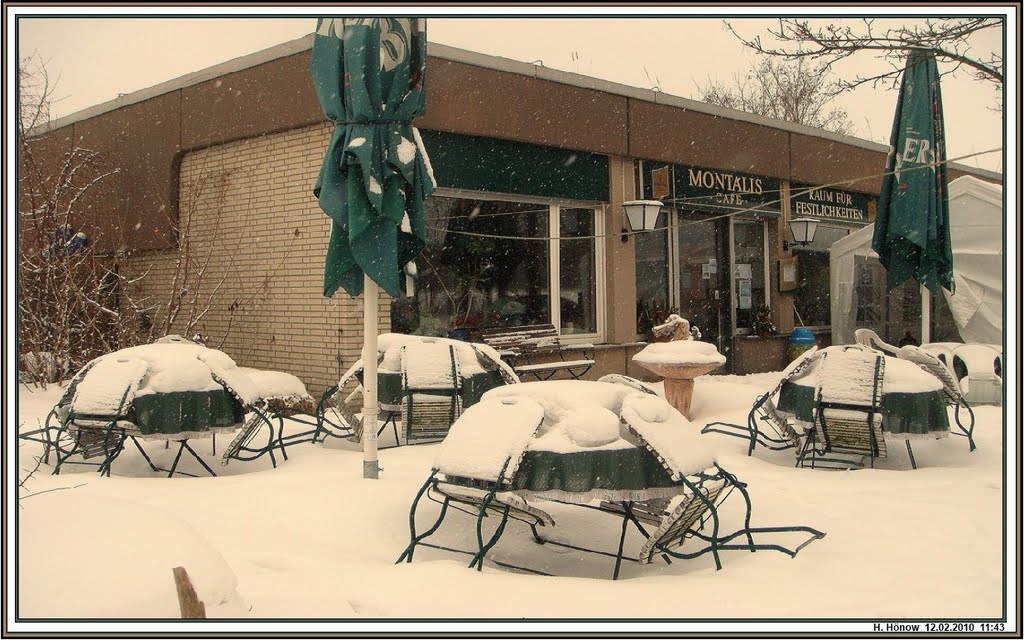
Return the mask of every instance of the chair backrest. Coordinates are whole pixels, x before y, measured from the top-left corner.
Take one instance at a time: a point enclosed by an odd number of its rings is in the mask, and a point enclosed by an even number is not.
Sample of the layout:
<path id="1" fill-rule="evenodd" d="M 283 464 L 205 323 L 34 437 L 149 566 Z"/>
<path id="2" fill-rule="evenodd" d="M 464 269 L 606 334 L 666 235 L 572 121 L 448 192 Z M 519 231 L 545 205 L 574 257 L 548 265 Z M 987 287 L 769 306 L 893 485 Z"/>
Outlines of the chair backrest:
<path id="1" fill-rule="evenodd" d="M 634 378 L 619 374 L 607 374 L 596 381 L 601 382 L 624 385 L 647 394 L 654 395 L 659 395 L 652 386 Z"/>
<path id="2" fill-rule="evenodd" d="M 655 555 L 662 549 L 673 549 L 682 546 L 692 532 L 700 529 L 705 518 L 711 515 L 711 511 L 725 498 L 728 483 L 724 478 L 710 477 L 695 485 L 695 489 L 703 494 L 706 500 L 692 492 L 685 493 L 672 510 L 665 515 L 659 527 L 648 537 L 637 558 L 638 562 L 645 564 L 651 563 Z"/>
<path id="3" fill-rule="evenodd" d="M 482 329 L 481 338 L 484 343 L 499 351 L 508 351 L 517 356 L 528 356 L 535 353 L 539 354 L 557 352 L 560 347 L 560 339 L 557 331 L 553 325 L 549 324 Z"/>
<path id="4" fill-rule="evenodd" d="M 953 405 L 963 404 L 963 396 L 956 378 L 952 370 L 936 357 L 919 347 L 908 345 L 900 348 L 896 353 L 899 358 L 913 363 L 940 380 L 943 385 L 943 392 L 948 404 Z"/>
<path id="5" fill-rule="evenodd" d="M 423 341 L 401 346 L 401 356 L 403 396 L 403 420 L 407 441 L 420 440 L 435 440 L 445 437 L 454 421 L 460 416 L 462 409 L 460 394 L 461 384 L 456 354 L 452 344 Z"/>
<path id="6" fill-rule="evenodd" d="M 249 448 L 249 445 L 264 424 L 267 424 L 268 428 L 272 428 L 265 415 L 259 409 L 254 409 L 250 418 L 243 425 L 233 439 L 224 450 L 222 455 L 221 462 L 222 465 L 227 465 L 230 459 L 237 458 L 242 451 Z"/>
<path id="7" fill-rule="evenodd" d="M 855 330 L 855 341 L 859 344 L 892 357 L 897 357 L 898 348 L 883 341 L 873 330 L 863 328 Z"/>
<path id="8" fill-rule="evenodd" d="M 884 374 L 884 358 L 881 354 L 851 350 L 832 352 L 826 357 L 819 372 L 819 385 L 816 395 L 815 422 L 818 429 L 824 452 L 852 453 L 882 458 L 886 455 L 881 416 L 881 393 Z"/>
<path id="9" fill-rule="evenodd" d="M 461 387 L 458 362 L 453 345 L 440 342 L 423 341 L 402 345 L 400 353 L 403 390 L 451 392 L 457 392 Z"/>
<path id="10" fill-rule="evenodd" d="M 769 424 L 779 436 L 791 442 L 795 443 L 798 437 L 796 431 L 786 418 L 779 412 L 774 402 L 770 393 L 766 393 L 758 398 L 752 409 L 754 416 Z"/>

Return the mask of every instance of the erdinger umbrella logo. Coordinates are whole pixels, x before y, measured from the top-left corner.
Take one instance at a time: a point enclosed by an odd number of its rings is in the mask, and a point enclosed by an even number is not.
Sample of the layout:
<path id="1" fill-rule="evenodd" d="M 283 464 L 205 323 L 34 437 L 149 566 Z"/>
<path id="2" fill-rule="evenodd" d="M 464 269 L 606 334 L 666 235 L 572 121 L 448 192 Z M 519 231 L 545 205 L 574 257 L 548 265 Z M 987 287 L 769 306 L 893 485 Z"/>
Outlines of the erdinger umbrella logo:
<path id="1" fill-rule="evenodd" d="M 889 155 L 894 155 L 894 174 L 901 190 L 907 188 L 906 183 L 902 181 L 901 172 L 905 165 L 908 169 L 927 165 L 934 173 L 935 167 L 936 153 L 928 139 L 923 137 L 915 130 L 908 127 L 904 141 L 904 148 L 899 153 L 893 146 L 889 147 Z"/>
<path id="2" fill-rule="evenodd" d="M 395 68 L 408 57 L 411 28 L 411 18 L 325 18 L 321 21 L 316 33 L 322 36 L 343 38 L 346 26 L 372 25 L 379 25 L 380 33 L 380 62 L 382 70 L 389 71 Z"/>

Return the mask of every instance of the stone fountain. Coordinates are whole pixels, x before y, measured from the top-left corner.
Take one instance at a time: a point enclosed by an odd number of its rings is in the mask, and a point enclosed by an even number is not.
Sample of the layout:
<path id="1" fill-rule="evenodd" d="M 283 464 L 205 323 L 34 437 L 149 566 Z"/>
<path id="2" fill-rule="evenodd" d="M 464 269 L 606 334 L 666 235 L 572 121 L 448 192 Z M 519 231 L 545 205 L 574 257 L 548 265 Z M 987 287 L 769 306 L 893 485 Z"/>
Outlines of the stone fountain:
<path id="1" fill-rule="evenodd" d="M 633 361 L 655 374 L 664 377 L 665 394 L 668 402 L 688 418 L 693 394 L 694 378 L 708 373 L 724 364 L 726 359 L 713 344 L 694 339 L 694 334 L 699 335 L 696 330 L 692 330 L 688 321 L 673 313 L 665 323 L 652 329 L 656 336 L 672 335 L 669 342 L 650 344 L 633 357 Z"/>

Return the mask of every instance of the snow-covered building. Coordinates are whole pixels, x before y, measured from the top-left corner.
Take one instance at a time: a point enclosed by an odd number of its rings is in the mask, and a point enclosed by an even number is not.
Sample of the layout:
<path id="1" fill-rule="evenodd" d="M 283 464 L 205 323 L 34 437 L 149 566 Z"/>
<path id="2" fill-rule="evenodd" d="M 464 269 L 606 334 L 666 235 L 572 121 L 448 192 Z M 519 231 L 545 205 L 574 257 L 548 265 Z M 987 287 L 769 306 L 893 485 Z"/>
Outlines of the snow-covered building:
<path id="1" fill-rule="evenodd" d="M 429 243 L 417 266 L 416 295 L 400 300 L 380 299 L 380 330 L 434 334 L 499 325 L 554 324 L 564 343 L 585 342 L 597 345 L 593 378 L 610 373 L 644 374 L 630 363 L 650 328 L 672 310 L 689 319 L 729 359 L 724 371 L 745 372 L 779 369 L 785 364 L 786 336 L 797 323 L 814 327 L 821 345 L 830 344 L 828 246 L 873 220 L 886 146 L 536 65 L 430 44 L 426 113 L 417 120 L 439 187 L 427 203 Z M 38 143 L 55 163 L 73 144 L 93 149 L 120 171 L 90 197 L 76 230 L 88 233 L 96 251 L 129 250 L 139 295 L 165 299 L 174 278 L 177 248 L 185 234 L 208 279 L 200 296 L 214 296 L 200 331 L 219 339 L 242 365 L 291 371 L 317 391 L 333 383 L 360 356 L 362 303 L 340 292 L 333 300 L 322 297 L 322 271 L 330 224 L 311 193 L 333 125 L 322 115 L 309 75 L 310 36 L 145 89 L 58 120 Z M 656 233 L 625 235 L 622 201 L 660 199 L 665 205 Z M 786 222 L 796 216 L 820 220 L 813 245 L 792 247 Z M 758 308 L 767 307 L 779 336 L 753 337 Z M 953 164 L 951 177 L 968 173 L 998 183 L 1001 175 Z M 483 238 L 459 232 L 550 240 Z"/>

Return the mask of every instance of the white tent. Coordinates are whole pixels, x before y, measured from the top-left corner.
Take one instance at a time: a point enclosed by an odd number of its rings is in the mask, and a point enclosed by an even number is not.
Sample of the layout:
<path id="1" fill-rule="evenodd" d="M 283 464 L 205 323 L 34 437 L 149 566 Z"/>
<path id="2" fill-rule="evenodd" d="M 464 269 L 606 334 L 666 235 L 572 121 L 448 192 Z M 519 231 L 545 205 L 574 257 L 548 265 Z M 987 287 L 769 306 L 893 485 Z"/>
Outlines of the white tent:
<path id="1" fill-rule="evenodd" d="M 944 291 L 947 305 L 963 342 L 1003 345 L 1003 186 L 982 181 L 970 176 L 963 176 L 949 183 L 949 195 L 955 292 L 952 296 Z M 868 305 L 884 306 L 889 296 L 884 286 L 878 287 L 878 278 L 870 278 L 866 271 L 882 269 L 871 243 L 874 228 L 872 224 L 834 243 L 830 250 L 832 340 L 834 344 L 853 343 L 855 329 L 865 325 L 864 310 Z"/>

